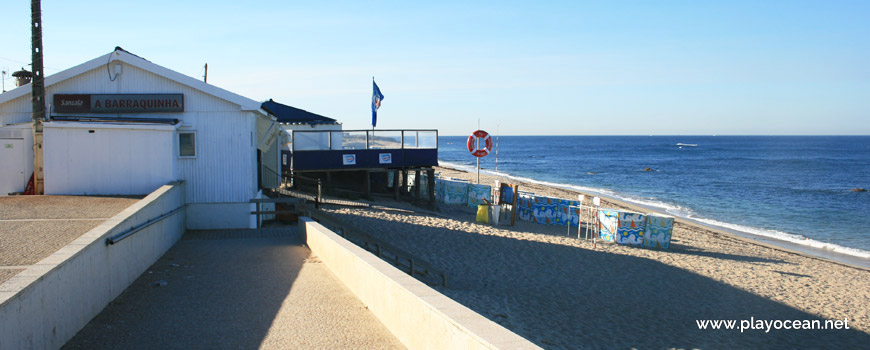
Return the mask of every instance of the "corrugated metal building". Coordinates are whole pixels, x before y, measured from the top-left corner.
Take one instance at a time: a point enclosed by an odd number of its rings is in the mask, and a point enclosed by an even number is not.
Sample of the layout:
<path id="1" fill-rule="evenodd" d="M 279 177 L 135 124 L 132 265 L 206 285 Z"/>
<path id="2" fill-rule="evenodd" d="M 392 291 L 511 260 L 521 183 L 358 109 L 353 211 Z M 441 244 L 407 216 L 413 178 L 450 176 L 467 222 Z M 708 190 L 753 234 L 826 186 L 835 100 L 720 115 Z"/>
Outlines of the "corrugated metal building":
<path id="1" fill-rule="evenodd" d="M 249 200 L 261 197 L 261 187 L 275 187 L 280 175 L 262 169 L 279 169 L 277 152 L 280 142 L 275 142 L 280 128 L 272 117 L 259 108 L 262 104 L 155 64 L 117 47 L 114 52 L 45 78 L 48 121 L 44 125 L 44 166 L 46 194 L 97 195 L 120 195 L 145 194 L 173 180 L 186 180 L 188 229 L 255 227 Z M 0 156 L 14 161 L 15 169 L 0 171 L 0 195 L 22 191 L 33 170 L 31 139 L 23 136 L 32 132 L 25 127 L 31 122 L 31 84 L 0 94 L 0 139 L 0 147 L 6 150 Z M 0 157 L 0 165 L 13 164 Z"/>

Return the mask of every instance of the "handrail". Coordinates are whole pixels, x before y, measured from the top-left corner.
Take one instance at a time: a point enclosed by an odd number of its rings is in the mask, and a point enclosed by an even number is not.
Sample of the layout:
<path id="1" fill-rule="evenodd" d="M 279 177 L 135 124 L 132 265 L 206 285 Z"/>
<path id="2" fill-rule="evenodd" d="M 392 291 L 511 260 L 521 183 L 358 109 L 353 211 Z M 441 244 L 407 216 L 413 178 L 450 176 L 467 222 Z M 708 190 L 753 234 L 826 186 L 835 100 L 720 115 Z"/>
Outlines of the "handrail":
<path id="1" fill-rule="evenodd" d="M 125 232 L 120 233 L 106 239 L 106 245 L 113 245 L 142 230 L 172 215 L 185 208 L 186 204 L 171 211 L 153 219 L 150 219 L 144 223 L 138 226 L 132 228 Z"/>

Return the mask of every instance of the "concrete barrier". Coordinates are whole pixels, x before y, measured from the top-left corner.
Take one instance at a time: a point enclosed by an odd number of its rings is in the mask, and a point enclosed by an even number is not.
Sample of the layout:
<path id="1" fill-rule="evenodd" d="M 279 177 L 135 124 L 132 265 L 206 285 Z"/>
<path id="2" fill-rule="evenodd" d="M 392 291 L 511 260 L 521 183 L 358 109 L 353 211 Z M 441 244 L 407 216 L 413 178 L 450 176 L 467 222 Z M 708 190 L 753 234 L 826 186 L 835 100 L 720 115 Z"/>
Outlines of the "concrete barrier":
<path id="1" fill-rule="evenodd" d="M 411 349 L 539 349 L 536 345 L 456 302 L 334 233 L 310 218 L 303 217 L 299 219 L 300 233 L 312 251 L 368 308 L 404 345 Z"/>
<path id="2" fill-rule="evenodd" d="M 0 350 L 13 349 L 59 349 L 161 256 L 183 235 L 185 226 L 185 210 L 179 210 L 163 219 L 143 228 L 127 238 L 112 245 L 106 245 L 106 239 L 144 224 L 185 205 L 185 191 L 183 182 L 174 182 L 159 188 L 143 199 L 88 232 L 45 259 L 39 262 L 0 285 Z"/>

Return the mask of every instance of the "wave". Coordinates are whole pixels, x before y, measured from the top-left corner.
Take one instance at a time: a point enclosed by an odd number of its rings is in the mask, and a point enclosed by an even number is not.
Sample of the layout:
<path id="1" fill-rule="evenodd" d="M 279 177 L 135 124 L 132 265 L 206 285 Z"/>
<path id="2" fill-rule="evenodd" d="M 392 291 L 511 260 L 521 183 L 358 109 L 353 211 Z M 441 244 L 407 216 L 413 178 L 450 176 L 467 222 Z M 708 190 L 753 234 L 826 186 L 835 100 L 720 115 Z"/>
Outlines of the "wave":
<path id="1" fill-rule="evenodd" d="M 697 144 L 693 144 L 681 143 L 677 143 L 676 146 L 692 147 L 696 147 L 699 145 Z"/>
<path id="2" fill-rule="evenodd" d="M 836 244 L 823 242 L 808 238 L 801 235 L 788 233 L 780 231 L 758 228 L 735 224 L 727 223 L 711 219 L 688 217 L 692 220 L 709 225 L 723 228 L 741 233 L 782 241 L 828 252 L 830 252 L 866 259 L 870 259 L 870 251 L 838 245 Z"/>
<path id="3" fill-rule="evenodd" d="M 582 192 L 608 199 L 618 200 L 641 206 L 648 210 L 657 211 L 715 228 L 722 228 L 752 238 L 756 237 L 767 238 L 816 249 L 827 252 L 831 252 L 870 260 L 870 251 L 814 240 L 801 235 L 725 222 L 697 216 L 692 209 L 672 204 L 653 198 L 639 198 L 618 193 L 608 189 L 588 187 L 569 184 L 550 182 L 512 175 L 507 173 L 481 169 L 481 173 L 506 177 L 514 180 L 552 187 Z M 476 172 L 476 167 L 447 162 L 438 160 L 442 166 L 472 173 Z"/>

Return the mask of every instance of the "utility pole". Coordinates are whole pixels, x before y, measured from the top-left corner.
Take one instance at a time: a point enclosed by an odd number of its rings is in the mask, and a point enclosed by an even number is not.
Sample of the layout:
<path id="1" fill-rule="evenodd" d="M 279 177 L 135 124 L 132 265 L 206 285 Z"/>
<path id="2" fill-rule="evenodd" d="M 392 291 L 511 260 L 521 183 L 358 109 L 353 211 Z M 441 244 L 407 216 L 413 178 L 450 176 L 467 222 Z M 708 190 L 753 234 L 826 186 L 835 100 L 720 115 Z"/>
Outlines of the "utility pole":
<path id="1" fill-rule="evenodd" d="M 33 71 L 32 92 L 32 109 L 33 131 L 34 173 L 34 191 L 36 195 L 44 195 L 43 152 L 43 121 L 45 118 L 45 96 L 42 41 L 41 6 L 40 0 L 32 0 L 31 8 L 32 12 L 32 67 Z"/>
<path id="2" fill-rule="evenodd" d="M 206 82 L 207 84 L 207 79 L 208 67 L 207 63 L 205 63 L 204 68 L 204 73 L 203 78 L 205 83 Z"/>
<path id="3" fill-rule="evenodd" d="M 0 72 L 0 76 L 2 76 L 2 90 L 1 88 L 2 92 L 0 92 L 0 93 L 4 93 L 6 92 L 5 87 L 5 77 L 7 73 L 7 70 L 5 69 L 1 71 L 3 72 L 1 74 Z"/>

